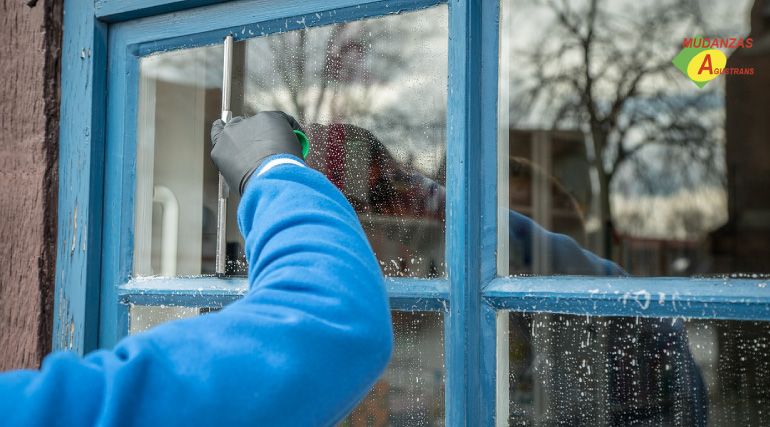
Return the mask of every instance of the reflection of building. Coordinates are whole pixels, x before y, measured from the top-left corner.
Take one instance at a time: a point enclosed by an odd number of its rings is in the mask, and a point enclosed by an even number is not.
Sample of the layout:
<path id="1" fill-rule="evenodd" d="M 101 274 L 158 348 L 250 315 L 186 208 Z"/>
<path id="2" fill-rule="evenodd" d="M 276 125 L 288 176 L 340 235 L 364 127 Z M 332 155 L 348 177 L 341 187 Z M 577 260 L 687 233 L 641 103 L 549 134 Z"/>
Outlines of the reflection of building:
<path id="1" fill-rule="evenodd" d="M 770 109 L 770 37 L 770 0 L 755 0 L 751 13 L 751 31 L 749 37 L 754 39 L 753 48 L 736 50 L 728 59 L 727 67 L 754 68 L 754 75 L 726 75 L 726 155 L 729 222 L 711 235 L 711 250 L 714 258 L 713 273 L 767 273 L 770 256 L 770 199 L 767 192 L 770 187 L 770 140 L 770 123 L 767 119 L 767 113 Z M 758 389 L 747 386 L 745 378 L 748 372 L 754 384 L 766 383 L 767 362 L 744 356 L 738 349 L 748 348 L 767 339 L 767 331 L 760 323 L 744 322 L 737 326 L 721 321 L 717 326 L 719 352 L 718 378 L 729 400 L 739 396 L 742 403 L 738 411 L 727 405 L 727 410 L 719 410 L 728 417 L 738 412 L 745 425 L 767 425 L 762 416 L 769 396 L 766 387 Z"/>
<path id="2" fill-rule="evenodd" d="M 702 241 L 696 239 L 690 240 L 678 240 L 641 238 L 628 235 L 621 235 L 620 240 L 621 265 L 628 271 L 632 271 L 635 276 L 685 276 L 699 273 L 698 266 L 703 265 L 706 256 Z"/>
<path id="3" fill-rule="evenodd" d="M 766 194 L 770 186 L 770 143 L 767 138 L 770 133 L 770 123 L 767 119 L 767 113 L 770 109 L 770 75 L 766 72 L 770 67 L 770 0 L 757 0 L 752 8 L 750 37 L 754 39 L 753 48 L 736 50 L 728 60 L 727 67 L 754 68 L 754 75 L 726 75 L 726 153 L 729 219 L 727 224 L 712 234 L 712 250 L 714 257 L 713 273 L 747 272 L 767 273 L 767 261 L 770 257 L 770 197 Z"/>
<path id="4" fill-rule="evenodd" d="M 512 163 L 509 169 L 510 178 L 509 187 L 509 208 L 529 217 L 548 230 L 575 238 L 581 244 L 590 247 L 591 230 L 583 230 L 592 222 L 596 197 L 591 181 L 591 166 L 586 153 L 585 137 L 581 132 L 577 131 L 511 130 L 509 134 L 509 153 L 512 157 L 530 160 L 534 166 L 533 173 L 517 173 L 516 168 Z M 570 201 L 564 199 L 565 192 L 574 198 L 583 217 L 577 224 L 575 220 L 576 212 Z M 550 181 L 550 176 L 556 179 L 558 187 Z M 589 231 L 588 237 L 584 231 Z"/>

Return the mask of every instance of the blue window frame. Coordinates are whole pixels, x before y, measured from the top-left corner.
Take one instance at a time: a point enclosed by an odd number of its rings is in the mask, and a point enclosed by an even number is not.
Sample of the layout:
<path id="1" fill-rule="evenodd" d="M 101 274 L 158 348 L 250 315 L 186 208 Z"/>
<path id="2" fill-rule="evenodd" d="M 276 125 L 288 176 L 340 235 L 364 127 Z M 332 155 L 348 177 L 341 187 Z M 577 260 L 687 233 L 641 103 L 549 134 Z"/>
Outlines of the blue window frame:
<path id="1" fill-rule="evenodd" d="M 449 47 L 447 129 L 447 279 L 388 279 L 387 284 L 392 307 L 399 310 L 433 310 L 446 312 L 447 425 L 495 425 L 496 397 L 507 395 L 498 390 L 498 327 L 501 310 L 562 313 L 586 315 L 770 320 L 770 291 L 761 279 L 698 279 L 497 277 L 495 256 L 497 245 L 497 163 L 498 1 L 386 0 L 355 2 L 351 0 L 300 1 L 142 0 L 137 1 L 101 0 L 66 2 L 62 93 L 58 260 L 56 282 L 54 349 L 71 349 L 81 354 L 112 345 L 128 332 L 128 303 L 220 307 L 238 298 L 246 288 L 245 279 L 192 278 L 131 280 L 139 65 L 139 58 L 158 51 L 216 44 L 231 32 L 241 40 L 243 27 L 269 33 L 299 26 L 293 18 L 304 18 L 308 27 L 419 9 L 447 2 L 449 10 Z M 633 295 L 643 290 L 650 293 L 649 311 L 617 295 Z M 674 288 L 680 299 L 656 300 L 658 290 L 670 294 Z"/>

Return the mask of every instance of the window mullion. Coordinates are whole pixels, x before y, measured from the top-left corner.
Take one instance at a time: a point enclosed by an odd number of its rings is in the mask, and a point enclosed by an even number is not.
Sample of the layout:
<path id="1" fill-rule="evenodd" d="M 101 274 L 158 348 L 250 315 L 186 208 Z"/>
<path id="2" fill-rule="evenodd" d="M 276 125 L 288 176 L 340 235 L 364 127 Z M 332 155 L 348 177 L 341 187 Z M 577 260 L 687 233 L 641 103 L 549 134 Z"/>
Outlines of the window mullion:
<path id="1" fill-rule="evenodd" d="M 589 314 L 599 316 L 632 316 L 662 318 L 676 317 L 712 319 L 755 320 L 770 320 L 770 290 L 766 279 L 623 277 L 562 277 L 509 277 L 496 279 L 484 292 L 484 298 L 497 309 L 525 312 L 547 312 L 582 315 Z"/>
<path id="2" fill-rule="evenodd" d="M 488 425 L 487 405 L 494 402 L 495 379 L 493 366 L 491 372 L 486 372 L 486 362 L 494 359 L 494 348 L 487 348 L 489 341 L 482 337 L 494 333 L 494 324 L 486 322 L 480 291 L 495 275 L 496 214 L 497 56 L 497 25 L 482 25 L 482 22 L 497 22 L 498 3 L 465 0 L 450 3 L 449 89 L 448 110 L 448 152 L 447 255 L 450 283 L 450 311 L 447 343 L 447 425 Z"/>

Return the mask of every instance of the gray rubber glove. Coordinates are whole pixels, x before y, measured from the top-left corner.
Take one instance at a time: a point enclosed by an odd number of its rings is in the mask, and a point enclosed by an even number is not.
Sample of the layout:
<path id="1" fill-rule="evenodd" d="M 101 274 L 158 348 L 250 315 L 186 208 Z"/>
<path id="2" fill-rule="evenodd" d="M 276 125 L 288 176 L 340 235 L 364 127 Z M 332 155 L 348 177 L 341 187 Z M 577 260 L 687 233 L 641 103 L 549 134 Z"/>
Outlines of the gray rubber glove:
<path id="1" fill-rule="evenodd" d="M 250 177 L 268 157 L 279 154 L 289 154 L 302 159 L 302 148 L 293 130 L 303 131 L 298 122 L 291 116 L 279 111 L 272 111 L 259 113 L 249 118 L 235 117 L 226 124 L 221 120 L 217 120 L 213 123 L 211 132 L 212 147 L 211 158 L 222 174 L 231 189 L 237 189 L 242 196 Z"/>

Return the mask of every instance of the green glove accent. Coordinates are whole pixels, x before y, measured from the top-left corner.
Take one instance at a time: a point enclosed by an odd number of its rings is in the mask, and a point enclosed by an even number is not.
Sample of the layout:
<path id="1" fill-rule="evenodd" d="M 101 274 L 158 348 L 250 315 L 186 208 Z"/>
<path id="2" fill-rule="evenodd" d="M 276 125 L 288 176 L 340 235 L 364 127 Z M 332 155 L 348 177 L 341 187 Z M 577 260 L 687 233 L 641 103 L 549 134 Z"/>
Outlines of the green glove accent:
<path id="1" fill-rule="evenodd" d="M 297 130 L 293 130 L 296 135 L 302 148 L 302 155 L 303 161 L 307 156 L 309 152 L 310 147 L 309 140 L 305 134 L 301 131 Z"/>

